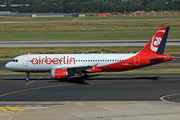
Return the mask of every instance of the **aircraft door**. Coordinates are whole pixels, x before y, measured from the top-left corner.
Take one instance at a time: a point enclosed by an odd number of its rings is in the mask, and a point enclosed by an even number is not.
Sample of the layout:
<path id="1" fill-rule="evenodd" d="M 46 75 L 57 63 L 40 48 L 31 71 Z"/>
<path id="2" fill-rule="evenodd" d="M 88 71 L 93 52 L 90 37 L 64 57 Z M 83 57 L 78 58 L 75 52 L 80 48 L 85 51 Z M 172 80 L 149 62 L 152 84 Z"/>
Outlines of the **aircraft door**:
<path id="1" fill-rule="evenodd" d="M 23 61 L 23 65 L 24 67 L 28 67 L 28 57 L 24 57 Z"/>
<path id="2" fill-rule="evenodd" d="M 135 66 L 139 66 L 140 64 L 140 57 L 141 56 L 138 55 L 134 56 L 134 64 Z"/>

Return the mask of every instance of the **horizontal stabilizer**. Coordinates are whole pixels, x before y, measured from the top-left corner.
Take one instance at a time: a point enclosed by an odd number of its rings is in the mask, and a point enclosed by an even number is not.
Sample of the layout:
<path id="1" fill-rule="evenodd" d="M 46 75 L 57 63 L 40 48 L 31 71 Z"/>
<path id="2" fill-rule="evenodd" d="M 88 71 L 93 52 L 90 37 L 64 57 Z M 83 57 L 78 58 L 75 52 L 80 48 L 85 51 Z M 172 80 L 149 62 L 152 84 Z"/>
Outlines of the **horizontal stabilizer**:
<path id="1" fill-rule="evenodd" d="M 169 57 L 164 57 L 160 58 L 155 58 L 149 59 L 150 61 L 155 60 L 160 60 L 168 58 Z"/>

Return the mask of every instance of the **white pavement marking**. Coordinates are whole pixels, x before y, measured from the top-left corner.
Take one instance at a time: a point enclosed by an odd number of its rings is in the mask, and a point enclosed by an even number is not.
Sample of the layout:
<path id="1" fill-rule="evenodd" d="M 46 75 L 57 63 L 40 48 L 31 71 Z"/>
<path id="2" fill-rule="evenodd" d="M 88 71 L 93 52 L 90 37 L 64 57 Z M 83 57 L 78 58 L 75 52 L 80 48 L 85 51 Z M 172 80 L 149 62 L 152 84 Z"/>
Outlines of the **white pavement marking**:
<path id="1" fill-rule="evenodd" d="M 179 96 L 180 94 L 180 93 L 176 93 L 178 94 L 174 94 L 166 95 L 161 97 L 160 100 L 167 102 L 178 103 L 176 102 L 170 101 L 163 99 L 166 98 L 174 96 Z"/>

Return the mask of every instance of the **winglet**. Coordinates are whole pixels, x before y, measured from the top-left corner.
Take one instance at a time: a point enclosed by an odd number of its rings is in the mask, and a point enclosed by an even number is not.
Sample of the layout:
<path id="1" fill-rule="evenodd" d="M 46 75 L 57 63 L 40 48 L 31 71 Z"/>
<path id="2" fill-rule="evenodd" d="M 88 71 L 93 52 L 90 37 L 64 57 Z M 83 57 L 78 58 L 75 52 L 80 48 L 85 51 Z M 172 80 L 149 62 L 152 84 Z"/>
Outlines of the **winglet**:
<path id="1" fill-rule="evenodd" d="M 140 52 L 141 53 L 150 53 L 159 54 L 163 54 L 164 52 L 165 47 L 168 34 L 169 30 L 170 27 L 166 26 L 162 26 L 151 39 L 147 44 Z"/>

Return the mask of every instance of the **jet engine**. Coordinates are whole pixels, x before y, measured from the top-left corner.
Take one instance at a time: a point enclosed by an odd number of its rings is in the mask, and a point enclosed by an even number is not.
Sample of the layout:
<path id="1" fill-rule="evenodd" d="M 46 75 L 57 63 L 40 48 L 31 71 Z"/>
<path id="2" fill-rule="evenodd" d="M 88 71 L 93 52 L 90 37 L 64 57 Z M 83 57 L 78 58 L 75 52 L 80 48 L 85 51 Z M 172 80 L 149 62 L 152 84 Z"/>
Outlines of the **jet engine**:
<path id="1" fill-rule="evenodd" d="M 54 69 L 52 70 L 51 71 L 51 77 L 54 79 L 63 79 L 67 78 L 68 74 L 67 70 L 58 69 Z"/>

